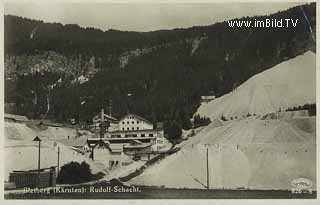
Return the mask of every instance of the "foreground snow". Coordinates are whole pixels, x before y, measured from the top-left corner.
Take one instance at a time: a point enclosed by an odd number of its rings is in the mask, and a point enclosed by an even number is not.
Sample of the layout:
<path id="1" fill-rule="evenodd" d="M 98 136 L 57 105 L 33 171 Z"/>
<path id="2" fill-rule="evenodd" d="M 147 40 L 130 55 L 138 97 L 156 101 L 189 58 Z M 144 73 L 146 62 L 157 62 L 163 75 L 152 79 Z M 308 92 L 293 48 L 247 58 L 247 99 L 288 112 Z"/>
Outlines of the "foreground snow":
<path id="1" fill-rule="evenodd" d="M 83 131 L 76 131 L 75 129 L 63 127 L 41 127 L 34 125 L 28 125 L 20 123 L 15 123 L 5 122 L 5 144 L 4 148 L 5 162 L 5 180 L 8 181 L 9 173 L 15 170 L 29 170 L 38 168 L 38 142 L 32 141 L 36 135 L 42 139 L 41 146 L 41 168 L 47 168 L 53 166 L 57 166 L 57 158 L 58 146 L 60 149 L 60 167 L 69 162 L 75 161 L 80 163 L 84 161 L 89 164 L 92 171 L 94 173 L 102 172 L 106 174 L 103 180 L 109 180 L 113 178 L 123 177 L 128 175 L 145 164 L 145 162 L 143 161 L 134 162 L 126 166 L 121 166 L 115 169 L 110 170 L 107 168 L 108 162 L 100 161 L 92 161 L 89 157 L 89 153 L 83 154 L 79 153 L 69 147 L 76 144 L 79 145 L 84 145 L 86 141 L 86 138 L 91 136 L 90 133 Z M 77 132 L 83 136 L 77 137 Z M 67 139 L 69 135 L 71 139 Z"/>
<path id="2" fill-rule="evenodd" d="M 309 51 L 301 55 L 281 63 L 267 70 L 252 77 L 230 93 L 229 93 L 206 104 L 207 103 L 202 104 L 197 112 L 202 116 L 207 116 L 213 119 L 219 118 L 223 115 L 229 119 L 236 116 L 239 118 L 250 114 L 262 115 L 278 111 L 279 109 L 283 110 L 287 108 L 291 108 L 298 105 L 310 104 L 316 102 L 316 74 L 316 54 Z"/>
<path id="3" fill-rule="evenodd" d="M 93 173 L 103 172 L 103 169 L 90 159 L 83 155 L 58 142 L 57 140 L 66 138 L 68 136 L 73 136 L 77 133 L 74 129 L 68 128 L 57 128 L 49 127 L 43 130 L 31 128 L 25 124 L 5 122 L 5 136 L 4 157 L 5 161 L 4 165 L 5 169 L 5 180 L 8 180 L 9 173 L 15 170 L 23 170 L 38 169 L 38 143 L 32 141 L 35 136 L 39 136 L 42 140 L 41 145 L 41 168 L 46 168 L 52 166 L 57 166 L 57 150 L 60 146 L 60 167 L 69 162 L 74 161 L 81 163 L 83 161 L 87 162 L 90 166 Z"/>
<path id="4" fill-rule="evenodd" d="M 316 167 L 315 118 L 302 117 L 293 119 L 279 120 L 261 120 L 252 118 L 228 122 L 224 122 L 223 125 L 211 124 L 205 128 L 198 134 L 187 141 L 179 152 L 168 157 L 148 169 L 141 175 L 131 180 L 131 184 L 160 186 L 182 188 L 205 188 L 202 184 L 206 184 L 206 150 L 209 149 L 209 171 L 210 175 L 209 179 L 211 188 L 220 188 L 235 189 L 239 188 L 262 189 L 291 189 L 290 184 L 293 179 L 304 177 L 316 182 Z"/>

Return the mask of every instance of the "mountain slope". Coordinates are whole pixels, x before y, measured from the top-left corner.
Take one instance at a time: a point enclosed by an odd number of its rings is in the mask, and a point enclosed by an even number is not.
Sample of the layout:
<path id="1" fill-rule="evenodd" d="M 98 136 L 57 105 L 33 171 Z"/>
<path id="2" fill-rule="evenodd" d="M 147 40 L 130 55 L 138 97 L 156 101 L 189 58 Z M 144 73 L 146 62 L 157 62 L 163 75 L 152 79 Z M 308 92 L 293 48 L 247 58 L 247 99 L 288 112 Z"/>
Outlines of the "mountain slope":
<path id="1" fill-rule="evenodd" d="M 200 104 L 201 95 L 210 95 L 221 96 L 229 92 L 247 80 L 252 76 L 309 50 L 315 50 L 315 42 L 309 28 L 309 22 L 312 30 L 316 30 L 316 4 L 312 3 L 264 16 L 244 17 L 237 20 L 300 19 L 296 27 L 278 28 L 229 28 L 227 21 L 205 26 L 197 26 L 185 29 L 164 30 L 144 33 L 117 31 L 111 30 L 107 31 L 70 25 L 54 24 L 13 16 L 4 16 L 5 58 L 5 93 L 6 111 L 10 113 L 24 115 L 34 119 L 44 118 L 60 122 L 67 122 L 74 117 L 76 122 L 90 123 L 93 115 L 100 111 L 102 107 L 106 108 L 110 99 L 113 103 L 112 110 L 113 116 L 120 118 L 129 111 L 140 115 L 153 122 L 164 122 L 165 131 L 172 140 L 180 136 L 171 131 L 182 128 L 186 130 L 191 128 L 190 120 Z M 80 78 L 87 79 L 83 83 L 79 81 Z"/>
<path id="2" fill-rule="evenodd" d="M 198 111 L 200 115 L 208 116 L 212 118 L 220 118 L 222 115 L 228 118 L 237 116 L 238 117 L 246 116 L 248 113 L 251 114 L 261 115 L 274 112 L 301 105 L 315 103 L 316 101 L 316 74 L 316 54 L 310 51 L 309 51 L 301 55 L 281 63 L 267 70 L 252 77 L 233 91 L 206 104 L 201 105 Z"/>
<path id="3" fill-rule="evenodd" d="M 169 156 L 130 181 L 132 184 L 162 186 L 180 188 L 205 188 L 207 178 L 206 153 L 208 151 L 210 189 L 274 189 L 291 190 L 291 181 L 298 178 L 309 178 L 315 185 L 316 180 L 316 117 L 309 117 L 305 111 L 290 111 L 288 112 L 278 112 L 270 119 L 255 116 L 223 122 L 215 120 L 190 139 L 178 145 L 182 149 L 177 153 Z M 307 52 L 302 55 L 296 57 L 252 77 L 232 92 L 206 104 L 200 106 L 199 111 L 200 115 L 205 115 L 213 119 L 218 118 L 223 115 L 229 118 L 237 116 L 240 118 L 248 113 L 259 115 L 275 112 L 279 110 L 309 103 L 315 103 L 315 74 L 316 70 L 315 61 L 315 53 Z M 313 189 L 317 189 L 314 184 Z"/>
<path id="4" fill-rule="evenodd" d="M 250 189 L 262 189 L 273 190 L 277 189 L 290 190 L 292 180 L 303 177 L 310 179 L 315 185 L 316 181 L 316 139 L 315 130 L 300 129 L 297 125 L 308 125 L 315 128 L 316 117 L 302 117 L 293 119 L 279 120 L 260 120 L 252 117 L 246 119 L 224 122 L 222 126 L 218 126 L 214 124 L 210 124 L 199 133 L 184 143 L 178 153 L 171 155 L 148 169 L 138 177 L 134 178 L 129 182 L 133 184 L 161 186 L 180 188 L 206 188 L 201 184 L 206 184 L 206 151 L 208 148 L 209 156 L 209 180 L 211 189 L 235 189 L 239 188 Z"/>

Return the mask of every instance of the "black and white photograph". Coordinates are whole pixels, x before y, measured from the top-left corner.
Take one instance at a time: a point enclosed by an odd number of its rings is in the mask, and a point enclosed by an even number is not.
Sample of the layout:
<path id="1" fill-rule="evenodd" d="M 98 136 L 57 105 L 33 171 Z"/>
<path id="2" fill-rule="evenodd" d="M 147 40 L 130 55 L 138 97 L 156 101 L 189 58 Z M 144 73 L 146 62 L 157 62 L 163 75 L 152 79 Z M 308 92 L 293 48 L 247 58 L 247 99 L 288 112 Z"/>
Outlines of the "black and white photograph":
<path id="1" fill-rule="evenodd" d="M 55 199 L 145 199 L 304 199 L 304 202 L 317 199 L 317 156 L 316 89 L 317 85 L 316 12 L 317 2 L 277 1 L 253 2 L 135 2 L 64 2 L 18 1 L 4 1 L 3 12 L 3 140 L 4 200 Z"/>

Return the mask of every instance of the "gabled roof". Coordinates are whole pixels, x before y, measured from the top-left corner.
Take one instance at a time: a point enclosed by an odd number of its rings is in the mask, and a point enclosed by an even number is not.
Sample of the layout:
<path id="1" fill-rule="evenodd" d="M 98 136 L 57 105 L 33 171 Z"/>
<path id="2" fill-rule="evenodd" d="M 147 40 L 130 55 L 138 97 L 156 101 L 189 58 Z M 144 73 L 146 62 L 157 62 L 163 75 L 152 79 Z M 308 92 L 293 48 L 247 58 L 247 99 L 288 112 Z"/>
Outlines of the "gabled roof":
<path id="1" fill-rule="evenodd" d="M 124 119 L 128 116 L 134 116 L 136 118 L 142 120 L 140 121 L 148 122 L 146 123 L 152 124 L 150 121 L 142 117 L 135 114 L 130 113 L 126 115 L 119 120 L 120 121 Z"/>

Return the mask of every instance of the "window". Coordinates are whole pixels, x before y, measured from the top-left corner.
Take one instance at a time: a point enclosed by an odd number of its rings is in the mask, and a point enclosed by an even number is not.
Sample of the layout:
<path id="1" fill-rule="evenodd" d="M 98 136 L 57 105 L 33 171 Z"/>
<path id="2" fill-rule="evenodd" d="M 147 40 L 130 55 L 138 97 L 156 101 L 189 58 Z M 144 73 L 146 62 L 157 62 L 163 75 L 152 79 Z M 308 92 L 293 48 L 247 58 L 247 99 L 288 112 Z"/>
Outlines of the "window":
<path id="1" fill-rule="evenodd" d="M 139 124 L 139 121 L 137 121 L 137 124 Z"/>
<path id="2" fill-rule="evenodd" d="M 149 134 L 149 137 L 153 137 L 153 134 Z"/>
<path id="3" fill-rule="evenodd" d="M 127 124 L 129 124 L 129 121 L 127 121 Z"/>
<path id="4" fill-rule="evenodd" d="M 139 130 L 139 127 L 137 127 L 137 130 Z"/>
<path id="5" fill-rule="evenodd" d="M 129 130 L 129 128 L 126 129 Z"/>
<path id="6" fill-rule="evenodd" d="M 134 124 L 134 121 L 132 121 L 132 124 Z"/>
<path id="7" fill-rule="evenodd" d="M 134 127 L 132 127 L 132 130 L 134 130 Z"/>
<path id="8" fill-rule="evenodd" d="M 123 124 L 125 124 L 124 120 L 122 123 Z"/>
<path id="9" fill-rule="evenodd" d="M 141 137 L 145 137 L 145 134 L 141 134 Z"/>
<path id="10" fill-rule="evenodd" d="M 122 130 L 125 130 L 123 127 Z"/>

